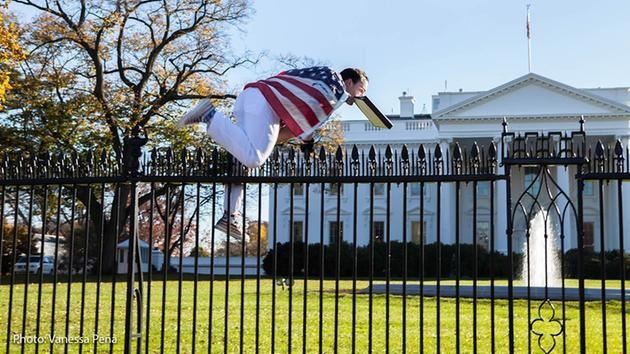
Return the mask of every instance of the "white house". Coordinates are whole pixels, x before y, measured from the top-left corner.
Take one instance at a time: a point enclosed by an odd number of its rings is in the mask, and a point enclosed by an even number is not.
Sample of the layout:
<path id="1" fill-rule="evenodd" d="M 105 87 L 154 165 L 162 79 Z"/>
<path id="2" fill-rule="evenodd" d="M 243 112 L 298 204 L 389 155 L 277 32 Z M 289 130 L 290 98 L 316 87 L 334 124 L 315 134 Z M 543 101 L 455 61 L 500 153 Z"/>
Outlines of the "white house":
<path id="1" fill-rule="evenodd" d="M 244 270 L 244 274 L 250 276 L 257 275 L 258 269 L 258 262 L 262 263 L 263 262 L 256 257 L 247 257 L 243 260 L 241 256 L 233 256 L 229 258 L 229 267 L 228 266 L 228 257 L 214 257 L 214 263 L 211 257 L 203 257 L 199 256 L 197 260 L 193 257 L 184 257 L 182 260 L 182 273 L 196 274 L 210 275 L 213 268 L 213 274 L 222 276 L 227 274 L 229 268 L 229 274 L 232 276 L 241 276 L 244 268 Z M 177 271 L 179 271 L 180 263 L 179 257 L 172 257 L 170 260 L 171 267 Z M 241 267 L 243 261 L 245 268 Z M 264 274 L 261 268 L 260 272 Z"/>
<path id="2" fill-rule="evenodd" d="M 440 143 L 443 151 L 457 142 L 464 149 L 470 149 L 474 141 L 486 149 L 493 142 L 501 149 L 501 121 L 506 116 L 511 132 L 545 132 L 554 131 L 569 132 L 579 129 L 578 120 L 584 115 L 589 144 L 599 140 L 612 145 L 618 138 L 626 147 L 630 142 L 630 87 L 612 88 L 578 89 L 536 74 L 531 73 L 487 91 L 464 92 L 440 92 L 432 97 L 432 115 L 414 115 L 414 98 L 403 93 L 400 99 L 400 115 L 389 116 L 395 126 L 390 131 L 372 127 L 367 120 L 343 121 L 346 144 L 368 151 L 369 147 L 384 148 L 387 144 L 398 150 L 404 143 L 412 150 L 423 144 L 430 150 Z M 289 194 L 287 185 L 279 188 L 277 225 L 273 225 L 274 197 L 270 195 L 270 231 L 277 227 L 278 242 L 288 242 L 290 226 L 294 229 L 295 240 L 304 240 L 307 230 L 310 243 L 320 242 L 320 185 L 310 185 L 309 229 L 305 230 L 305 202 L 303 186 L 296 186 L 292 225 L 290 225 Z M 472 184 L 461 184 L 459 218 L 462 243 L 471 243 L 473 235 L 477 235 L 479 244 L 488 247 L 490 228 L 490 182 L 480 182 L 477 187 L 477 223 L 473 226 Z M 427 184 L 424 193 L 424 225 L 420 225 L 419 199 L 420 193 L 419 185 L 410 185 L 407 198 L 406 232 L 408 241 L 419 242 L 423 232 L 426 243 L 435 242 L 437 233 L 436 184 Z M 352 215 L 354 198 L 352 185 L 344 185 L 342 191 L 339 224 L 337 217 L 337 200 L 335 188 L 327 188 L 324 199 L 324 243 L 334 242 L 337 228 L 341 226 L 344 240 L 350 241 L 354 231 Z M 597 200 L 598 188 L 586 182 L 584 201 L 585 247 L 600 248 L 600 220 Z M 451 243 L 455 242 L 455 183 L 443 183 L 442 192 L 440 229 L 442 242 Z M 495 201 L 495 249 L 503 252 L 507 251 L 506 226 L 506 186 L 504 182 L 497 182 L 493 185 Z M 357 228 L 358 244 L 364 245 L 368 243 L 370 226 L 369 185 L 360 185 L 357 195 L 358 205 Z M 390 203 L 390 230 L 393 240 L 402 240 L 403 205 L 402 187 L 392 183 Z M 385 185 L 376 185 L 375 190 L 373 220 L 373 229 L 376 236 L 384 236 L 386 226 L 387 204 Z M 534 181 L 536 168 L 513 168 L 511 176 L 512 201 L 516 202 L 526 187 Z M 575 167 L 566 168 L 553 166 L 550 174 L 563 190 L 576 202 Z M 613 249 L 619 246 L 617 213 L 604 213 L 605 235 L 605 249 Z M 577 247 L 575 217 L 567 217 L 564 224 L 565 250 Z M 616 211 L 616 190 L 614 185 L 604 185 L 605 210 Z M 516 218 L 514 231 L 517 241 L 524 236 L 525 221 Z M 624 243 L 630 243 L 630 227 L 624 229 Z M 624 198 L 630 198 L 630 189 L 624 185 L 623 192 Z M 624 219 L 630 220 L 630 208 L 624 208 Z"/>
<path id="3" fill-rule="evenodd" d="M 156 249 L 151 250 L 149 244 L 139 239 L 139 245 L 142 263 L 142 272 L 148 272 L 149 253 L 152 252 L 151 262 L 155 270 L 160 271 L 162 268 L 164 260 L 164 255 L 160 250 Z M 127 273 L 128 269 L 128 263 L 129 241 L 128 239 L 117 244 L 117 272 L 120 274 Z"/>
<path id="4" fill-rule="evenodd" d="M 213 263 L 211 257 L 198 257 L 197 261 L 195 257 L 185 257 L 182 260 L 182 272 L 192 274 L 197 273 L 206 275 L 211 274 L 212 265 L 214 275 L 223 275 L 227 274 L 228 268 L 228 259 L 225 257 L 215 257 Z M 125 274 L 128 270 L 128 262 L 129 240 L 121 241 L 117 246 L 117 274 Z M 142 262 L 142 272 L 148 272 L 149 255 L 150 249 L 149 244 L 142 240 L 139 240 L 140 251 Z M 164 253 L 155 247 L 152 251 L 152 257 L 151 261 L 154 271 L 161 271 L 164 264 Z M 234 256 L 229 258 L 229 273 L 233 276 L 240 275 L 243 271 L 241 265 L 242 260 L 241 257 Z M 244 264 L 244 269 L 245 275 L 256 275 L 258 261 L 256 257 L 245 257 Z M 175 271 L 179 271 L 180 265 L 180 261 L 179 257 L 171 257 L 169 261 L 171 269 Z"/>

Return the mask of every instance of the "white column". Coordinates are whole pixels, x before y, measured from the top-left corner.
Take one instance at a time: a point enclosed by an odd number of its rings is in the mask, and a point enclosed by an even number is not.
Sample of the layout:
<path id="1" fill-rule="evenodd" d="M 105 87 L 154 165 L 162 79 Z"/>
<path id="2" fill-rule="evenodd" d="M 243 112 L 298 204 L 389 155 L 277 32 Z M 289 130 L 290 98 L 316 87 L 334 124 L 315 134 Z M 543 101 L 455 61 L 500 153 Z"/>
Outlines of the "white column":
<path id="1" fill-rule="evenodd" d="M 324 221 L 323 227 L 325 232 L 326 230 L 325 210 L 323 215 L 321 212 L 321 184 L 317 183 L 313 183 L 309 185 L 309 215 L 308 213 L 309 221 L 308 229 L 309 235 L 309 244 L 314 244 L 320 242 L 320 224 L 322 217 Z M 327 235 L 324 233 L 324 242 L 326 242 Z"/>
<path id="2" fill-rule="evenodd" d="M 630 190 L 630 182 L 623 182 L 622 185 L 622 198 L 623 208 L 623 224 L 624 232 L 623 236 L 624 242 L 624 252 L 629 252 L 630 248 Z M 624 149 L 630 146 L 630 136 L 625 136 L 620 138 L 623 144 Z M 623 156 L 627 159 L 630 158 L 629 156 Z"/>
<path id="3" fill-rule="evenodd" d="M 605 206 L 606 210 L 606 234 L 607 238 L 606 240 L 605 249 L 619 249 L 620 245 L 619 238 L 619 225 L 623 222 L 624 251 L 627 252 L 630 248 L 630 207 L 628 203 L 630 200 L 630 182 L 626 181 L 622 182 L 622 192 L 623 220 L 619 220 L 619 206 L 617 193 L 618 185 L 617 181 L 611 181 L 608 185 L 607 202 Z M 613 149 L 617 140 L 621 140 L 624 150 L 624 158 L 628 158 L 625 154 L 626 149 L 630 143 L 630 137 L 626 135 L 617 135 L 612 145 Z M 624 166 L 626 162 L 624 159 Z"/>
<path id="4" fill-rule="evenodd" d="M 604 206 L 605 210 L 604 214 L 605 230 L 605 240 L 604 249 L 606 250 L 619 249 L 619 226 L 620 222 L 619 218 L 618 199 L 617 191 L 618 189 L 618 185 L 617 181 L 610 181 L 610 183 L 604 186 L 604 198 L 605 203 Z"/>
<path id="5" fill-rule="evenodd" d="M 560 197 L 558 199 L 557 205 L 561 213 L 568 207 L 564 215 L 565 250 L 568 250 L 577 246 L 576 229 L 576 222 L 575 215 L 572 208 L 569 206 L 567 207 L 568 202 L 567 197 L 573 204 L 577 213 L 577 198 L 577 194 L 573 192 L 576 188 L 576 182 L 574 176 L 575 168 L 573 167 L 556 166 L 556 178 L 559 188 L 565 193 L 567 198 Z M 559 233 L 560 229 L 555 232 Z"/>
<path id="6" fill-rule="evenodd" d="M 506 200 L 507 202 L 507 196 L 506 181 L 497 181 L 494 188 L 495 194 L 494 206 L 495 212 L 494 236 L 495 238 L 495 250 L 500 252 L 507 253 L 507 217 L 510 210 L 505 208 L 507 208 Z M 502 159 L 501 153 L 502 149 L 502 143 L 501 138 L 495 141 L 497 148 L 497 162 L 498 166 L 497 171 L 498 174 L 503 174 L 505 169 L 504 167 L 500 166 Z"/>
<path id="7" fill-rule="evenodd" d="M 440 210 L 441 214 L 440 225 L 439 225 L 441 234 L 440 241 L 446 244 L 451 244 L 455 242 L 455 212 L 456 208 L 455 195 L 455 185 L 452 181 L 448 183 L 442 183 L 441 186 Z M 449 159 L 453 158 L 449 148 L 450 140 L 444 140 L 440 139 L 440 145 L 443 156 L 445 169 L 447 166 L 446 156 L 448 151 Z M 460 229 L 461 227 L 461 219 L 460 221 Z"/>

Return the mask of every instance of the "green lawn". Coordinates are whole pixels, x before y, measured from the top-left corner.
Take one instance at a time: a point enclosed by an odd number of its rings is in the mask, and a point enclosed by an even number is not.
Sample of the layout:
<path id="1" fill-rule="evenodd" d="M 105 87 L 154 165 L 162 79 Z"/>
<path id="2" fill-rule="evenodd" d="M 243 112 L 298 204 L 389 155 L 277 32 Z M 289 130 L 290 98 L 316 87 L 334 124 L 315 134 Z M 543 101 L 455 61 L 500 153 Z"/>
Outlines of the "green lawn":
<path id="1" fill-rule="evenodd" d="M 324 282 L 324 292 L 320 293 L 318 279 L 309 280 L 307 286 L 306 337 L 303 333 L 304 280 L 296 281 L 292 291 L 292 310 L 289 322 L 290 291 L 276 286 L 275 309 L 272 305 L 273 282 L 267 278 L 260 282 L 260 316 L 256 318 L 257 284 L 254 278 L 244 283 L 244 321 L 240 321 L 241 280 L 229 281 L 227 352 L 238 352 L 242 326 L 244 353 L 254 352 L 256 344 L 256 326 L 259 325 L 258 346 L 261 352 L 271 353 L 272 329 L 275 328 L 275 352 L 289 352 L 288 324 L 292 324 L 291 351 L 301 352 L 304 339 L 308 353 L 318 352 L 320 336 L 324 352 L 332 353 L 335 342 L 335 281 Z M 387 297 L 383 295 L 356 295 L 356 325 L 354 331 L 356 338 L 356 353 L 368 352 L 370 301 L 372 301 L 372 348 L 374 352 L 385 352 L 388 330 L 390 353 L 402 352 L 403 304 L 406 303 L 406 351 L 419 353 L 420 339 L 424 338 L 424 352 L 436 352 L 436 328 L 440 329 L 441 352 L 455 353 L 456 337 L 456 303 L 453 299 L 441 298 L 439 304 L 441 320 L 436 327 L 437 302 L 435 298 L 389 296 L 390 323 L 386 323 Z M 162 322 L 162 281 L 154 281 L 151 286 L 149 336 L 149 353 L 160 353 L 162 326 L 164 326 L 164 353 L 176 353 L 178 320 L 181 325 L 180 352 L 191 353 L 195 333 L 195 352 L 207 352 L 209 332 L 208 323 L 212 315 L 212 324 L 210 340 L 212 352 L 224 352 L 225 291 L 227 282 L 219 279 L 213 283 L 205 279 L 199 281 L 196 302 L 197 321 L 193 323 L 194 281 L 186 280 L 181 283 L 181 315 L 178 319 L 179 281 L 170 279 L 166 284 L 165 317 Z M 98 335 L 109 338 L 112 319 L 117 343 L 112 346 L 115 353 L 123 352 L 126 283 L 120 280 L 115 287 L 114 318 L 112 314 L 112 282 L 102 282 L 99 310 Z M 56 285 L 57 297 L 53 307 L 53 284 L 42 284 L 39 334 L 46 339 L 39 347 L 40 352 L 48 352 L 50 348 L 49 337 L 54 312 L 55 335 L 66 336 L 67 284 L 62 282 Z M 352 281 L 344 280 L 339 285 L 338 337 L 339 352 L 351 352 L 353 329 L 353 306 Z M 587 353 L 603 352 L 602 302 L 590 302 L 586 304 L 587 328 Z M 577 302 L 566 302 L 565 306 L 566 328 L 566 343 L 561 334 L 557 339 L 556 352 L 561 352 L 565 344 L 569 353 L 576 353 L 579 347 L 579 315 Z M 606 335 L 609 352 L 622 352 L 621 303 L 617 301 L 606 302 Z M 484 353 L 491 351 L 491 304 L 489 300 L 477 300 L 477 351 Z M 473 301 L 463 298 L 460 302 L 460 351 L 473 352 Z M 497 352 L 508 352 L 508 302 L 498 299 L 495 303 L 495 347 Z M 515 301 L 515 338 L 516 352 L 526 352 L 528 344 L 528 301 Z M 82 283 L 74 283 L 71 288 L 69 328 L 69 337 L 81 336 Z M 83 336 L 91 337 L 95 330 L 96 282 L 88 282 L 85 289 Z M 5 352 L 6 346 L 10 288 L 7 284 L 8 279 L 4 276 L 0 288 L 0 352 Z M 37 336 L 38 284 L 29 284 L 25 336 Z M 11 331 L 21 334 L 25 286 L 21 284 L 14 286 Z M 562 319 L 563 311 L 561 302 L 555 302 L 555 318 Z M 538 316 L 539 301 L 531 301 L 532 320 Z M 322 320 L 323 332 L 319 333 L 320 297 L 323 302 Z M 79 352 L 80 344 L 72 343 L 67 346 L 71 353 Z M 82 346 L 85 352 L 94 352 L 95 344 L 91 342 Z M 99 353 L 109 351 L 109 344 L 99 344 L 96 348 Z M 532 352 L 539 352 L 536 336 L 532 334 Z M 36 344 L 25 344 L 26 353 L 36 352 Z M 599 288 L 601 281 L 587 280 L 587 286 Z M 210 287 L 214 286 L 212 311 L 209 311 Z M 619 281 L 607 281 L 607 288 L 619 288 Z M 357 289 L 367 288 L 369 282 L 362 280 L 357 282 Z M 10 353 L 20 353 L 20 345 L 12 343 Z M 53 352 L 63 352 L 63 344 L 55 344 Z M 424 318 L 420 326 L 420 307 L 424 310 Z M 577 281 L 569 280 L 566 286 L 577 286 Z M 144 305 L 148 304 L 146 285 Z M 275 314 L 275 326 L 272 327 L 272 314 Z M 480 281 L 481 286 L 489 281 Z"/>

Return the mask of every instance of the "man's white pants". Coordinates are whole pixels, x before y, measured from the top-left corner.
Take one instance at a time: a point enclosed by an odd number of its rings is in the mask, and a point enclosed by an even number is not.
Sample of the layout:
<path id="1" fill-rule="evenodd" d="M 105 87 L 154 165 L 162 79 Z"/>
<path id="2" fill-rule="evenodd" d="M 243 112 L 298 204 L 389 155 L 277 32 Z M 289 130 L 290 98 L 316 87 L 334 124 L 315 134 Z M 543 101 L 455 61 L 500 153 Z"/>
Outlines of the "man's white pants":
<path id="1" fill-rule="evenodd" d="M 248 88 L 239 94 L 234 105 L 233 113 L 237 121 L 236 125 L 225 115 L 217 110 L 207 127 L 207 132 L 211 138 L 229 152 L 244 165 L 251 169 L 261 166 L 271 154 L 276 143 L 280 129 L 280 120 L 274 112 L 260 91 L 254 88 Z M 243 184 L 233 184 L 224 187 L 227 195 L 229 188 L 229 198 L 224 198 L 224 210 L 232 214 L 240 208 L 243 200 Z"/>

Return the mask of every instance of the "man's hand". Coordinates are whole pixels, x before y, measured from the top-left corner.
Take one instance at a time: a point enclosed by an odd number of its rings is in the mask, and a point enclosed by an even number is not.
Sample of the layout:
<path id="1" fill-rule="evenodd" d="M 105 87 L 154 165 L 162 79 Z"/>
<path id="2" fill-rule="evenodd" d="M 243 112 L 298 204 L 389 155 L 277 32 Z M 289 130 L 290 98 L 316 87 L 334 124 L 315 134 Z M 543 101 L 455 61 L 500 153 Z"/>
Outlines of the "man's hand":
<path id="1" fill-rule="evenodd" d="M 301 151 L 306 155 L 310 155 L 314 150 L 314 140 L 313 139 L 309 140 L 303 141 L 300 147 Z"/>
<path id="2" fill-rule="evenodd" d="M 349 105 L 353 105 L 353 104 L 355 100 L 356 99 L 352 96 L 351 96 L 346 99 L 346 103 Z"/>

